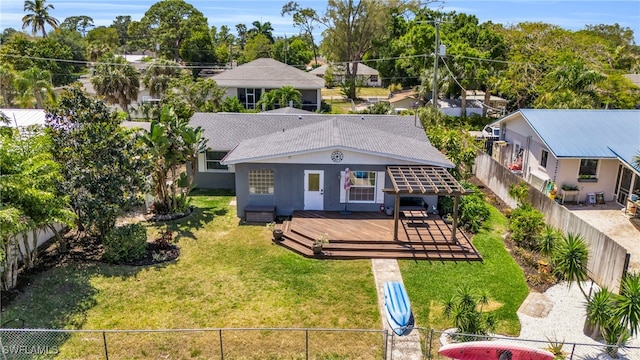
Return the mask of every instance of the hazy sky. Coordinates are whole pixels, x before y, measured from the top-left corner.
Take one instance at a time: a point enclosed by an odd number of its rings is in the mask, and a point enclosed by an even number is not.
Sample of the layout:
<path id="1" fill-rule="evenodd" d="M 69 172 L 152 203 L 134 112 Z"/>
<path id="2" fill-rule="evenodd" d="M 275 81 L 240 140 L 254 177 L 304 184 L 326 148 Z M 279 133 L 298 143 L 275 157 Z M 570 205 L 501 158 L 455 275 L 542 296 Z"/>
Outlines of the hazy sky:
<path id="1" fill-rule="evenodd" d="M 508 1 L 486 0 L 450 0 L 429 4 L 430 8 L 440 8 L 444 11 L 453 11 L 476 15 L 481 22 L 490 21 L 507 25 L 522 22 L 546 22 L 571 30 L 579 30 L 588 25 L 617 23 L 624 27 L 630 27 L 634 32 L 636 44 L 640 44 L 640 0 L 610 1 L 606 0 L 596 1 L 560 1 L 538 0 L 533 1 L 515 0 Z M 222 25 L 228 25 L 235 34 L 235 24 L 244 23 L 250 28 L 252 21 L 271 22 L 276 36 L 294 35 L 299 32 L 292 24 L 291 16 L 282 17 L 280 13 L 282 6 L 289 0 L 269 0 L 259 1 L 237 0 L 233 1 L 203 0 L 186 1 L 193 5 L 207 17 L 210 26 L 214 25 L 218 28 Z M 49 13 L 61 22 L 68 16 L 86 15 L 92 17 L 96 26 L 103 25 L 110 25 L 117 15 L 129 15 L 135 20 L 139 20 L 156 0 L 111 0 L 107 1 L 97 0 L 47 0 L 56 8 Z M 0 0 L 0 30 L 9 27 L 21 30 L 22 20 L 24 0 Z M 302 6 L 315 8 L 318 12 L 323 13 L 326 7 L 326 0 L 297 0 Z M 319 26 L 316 32 L 318 36 L 322 30 Z"/>

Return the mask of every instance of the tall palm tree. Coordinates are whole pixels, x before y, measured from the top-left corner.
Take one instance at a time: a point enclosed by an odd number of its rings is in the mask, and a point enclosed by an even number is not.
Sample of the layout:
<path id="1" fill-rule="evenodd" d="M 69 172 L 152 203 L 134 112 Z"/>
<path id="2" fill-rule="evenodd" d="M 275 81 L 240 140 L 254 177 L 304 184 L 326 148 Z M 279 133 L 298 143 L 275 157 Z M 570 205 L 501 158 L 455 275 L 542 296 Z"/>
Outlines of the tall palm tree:
<path id="1" fill-rule="evenodd" d="M 149 91 L 150 95 L 160 99 L 167 89 L 169 89 L 171 81 L 180 77 L 182 70 L 177 62 L 169 60 L 158 59 L 152 62 L 148 68 L 142 82 Z"/>
<path id="2" fill-rule="evenodd" d="M 26 0 L 24 4 L 24 11 L 29 12 L 22 19 L 23 24 L 22 28 L 31 27 L 32 34 L 35 35 L 38 31 L 42 31 L 42 36 L 46 37 L 45 25 L 47 24 L 56 30 L 58 27 L 59 21 L 55 18 L 49 15 L 49 9 L 54 9 L 54 6 L 50 4 L 45 5 L 46 0 Z"/>
<path id="3" fill-rule="evenodd" d="M 277 98 L 280 107 L 285 107 L 289 106 L 289 102 L 293 102 L 295 108 L 301 105 L 302 100 L 300 91 L 291 86 L 283 86 L 282 88 L 277 90 L 276 93 Z"/>
<path id="4" fill-rule="evenodd" d="M 110 104 L 118 104 L 127 114 L 130 118 L 129 105 L 137 99 L 140 85 L 139 77 L 135 68 L 131 65 L 127 63 L 125 59 L 121 58 L 110 57 L 101 62 L 96 65 L 94 73 L 90 80 L 96 91 L 99 96 L 104 96 L 106 102 Z"/>
<path id="5" fill-rule="evenodd" d="M 253 26 L 254 27 L 248 30 L 248 34 L 250 37 L 259 34 L 263 34 L 269 41 L 272 45 L 274 42 L 274 40 L 272 32 L 273 32 L 273 28 L 270 22 L 261 23 L 260 21 L 254 21 L 252 24 Z"/>
<path id="6" fill-rule="evenodd" d="M 51 73 L 47 70 L 43 70 L 36 67 L 32 67 L 24 71 L 20 72 L 19 76 L 16 81 L 17 87 L 20 94 L 20 99 L 21 107 L 33 107 L 33 99 L 35 101 L 36 108 L 44 108 L 45 99 L 46 100 L 54 98 L 53 87 L 51 81 Z"/>

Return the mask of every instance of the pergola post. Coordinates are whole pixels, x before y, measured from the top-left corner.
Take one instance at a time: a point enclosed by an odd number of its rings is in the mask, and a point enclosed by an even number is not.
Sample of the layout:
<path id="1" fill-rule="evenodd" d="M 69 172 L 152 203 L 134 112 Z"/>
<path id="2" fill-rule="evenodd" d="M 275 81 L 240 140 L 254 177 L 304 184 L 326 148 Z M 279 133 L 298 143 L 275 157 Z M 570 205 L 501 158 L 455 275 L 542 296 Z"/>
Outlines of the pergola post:
<path id="1" fill-rule="evenodd" d="M 398 240 L 399 215 L 400 201 L 400 197 L 398 193 L 395 194 L 394 213 L 394 238 L 393 236 L 394 242 Z"/>
<path id="2" fill-rule="evenodd" d="M 456 232 L 458 221 L 458 215 L 459 199 L 459 195 L 456 194 L 454 197 L 453 217 L 452 230 L 452 237 L 451 239 L 452 243 L 456 243 Z"/>

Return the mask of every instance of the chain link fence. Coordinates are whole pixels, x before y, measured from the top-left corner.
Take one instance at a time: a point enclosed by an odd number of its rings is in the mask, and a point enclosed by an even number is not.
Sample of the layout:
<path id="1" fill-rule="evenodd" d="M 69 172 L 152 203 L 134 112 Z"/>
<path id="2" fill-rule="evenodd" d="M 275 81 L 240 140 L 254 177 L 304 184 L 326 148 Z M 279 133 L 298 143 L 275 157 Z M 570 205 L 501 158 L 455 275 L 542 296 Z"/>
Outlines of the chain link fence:
<path id="1" fill-rule="evenodd" d="M 60 330 L 36 329 L 0 329 L 1 359 L 133 359 L 328 359 L 403 359 L 402 352 L 394 348 L 398 342 L 395 334 L 381 330 L 350 329 L 266 328 L 222 328 L 218 329 L 142 330 Z M 417 345 L 422 348 L 422 359 L 433 360 L 449 359 L 439 355 L 438 350 L 442 343 L 461 336 L 471 339 L 475 336 L 423 328 L 415 328 Z M 597 360 L 614 359 L 606 352 L 615 349 L 604 344 L 593 343 L 587 344 L 559 342 L 557 347 L 563 357 L 556 359 L 577 360 Z M 519 345 L 548 350 L 552 347 L 551 341 L 529 340 L 498 336 L 490 337 L 484 336 L 476 340 L 492 340 L 502 344 Z M 616 351 L 619 360 L 640 360 L 640 347 L 622 347 Z"/>

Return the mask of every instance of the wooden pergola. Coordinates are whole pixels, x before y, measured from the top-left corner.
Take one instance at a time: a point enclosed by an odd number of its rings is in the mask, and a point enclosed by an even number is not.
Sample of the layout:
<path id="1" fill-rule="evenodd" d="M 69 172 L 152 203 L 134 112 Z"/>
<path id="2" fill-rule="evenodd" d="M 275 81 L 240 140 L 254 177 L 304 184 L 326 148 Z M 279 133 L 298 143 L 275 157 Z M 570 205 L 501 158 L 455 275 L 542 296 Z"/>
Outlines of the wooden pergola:
<path id="1" fill-rule="evenodd" d="M 423 195 L 437 195 L 454 196 L 454 201 L 452 237 L 452 242 L 456 242 L 456 233 L 458 218 L 459 196 L 473 192 L 464 188 L 444 167 L 410 165 L 412 166 L 387 166 L 387 173 L 392 181 L 393 189 L 386 188 L 382 191 L 389 194 L 395 194 L 394 219 L 394 240 L 398 240 L 398 227 L 400 207 L 400 195 L 404 194 Z"/>

